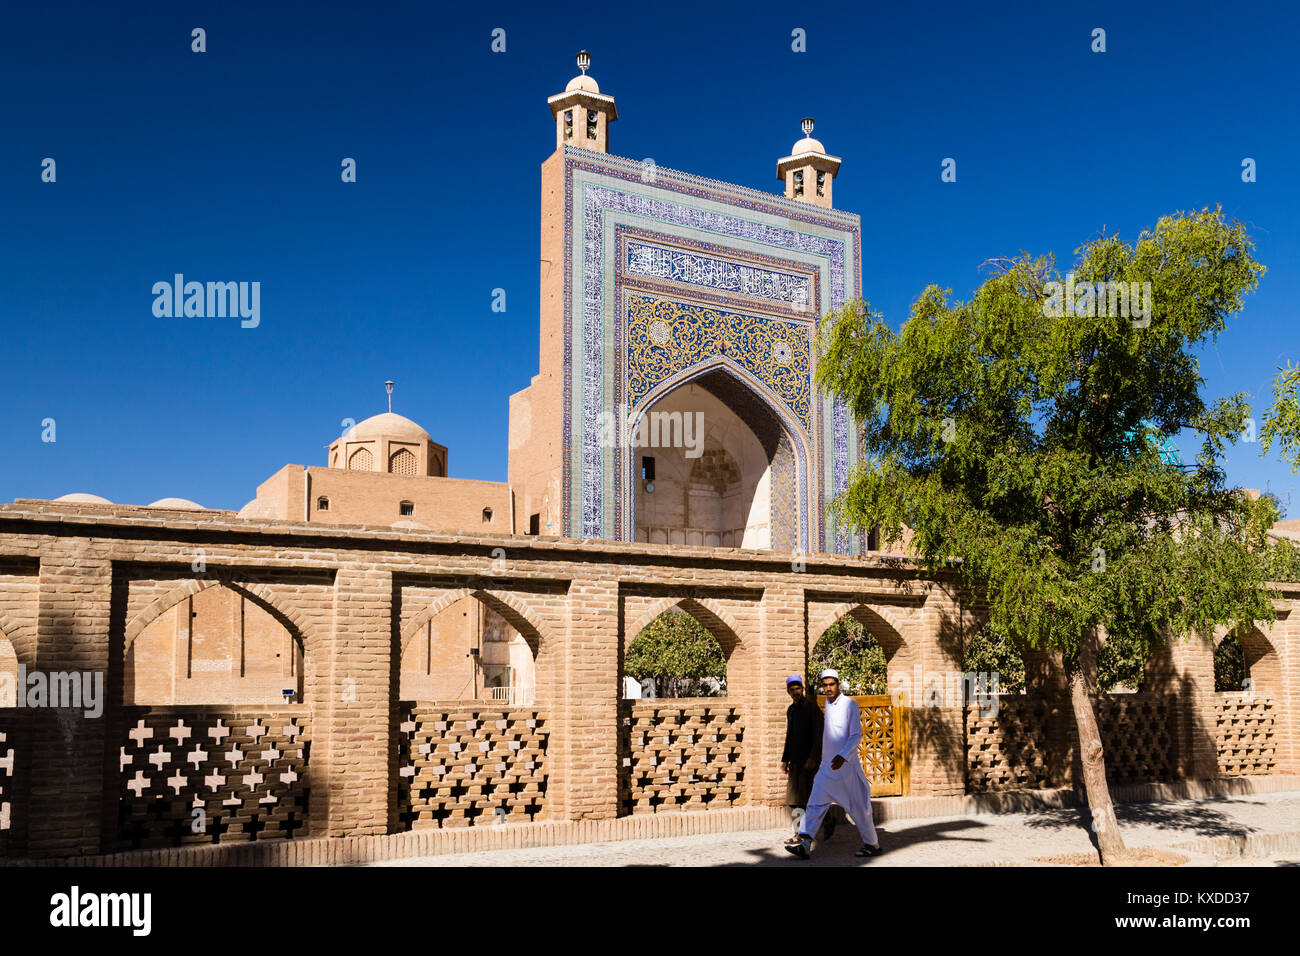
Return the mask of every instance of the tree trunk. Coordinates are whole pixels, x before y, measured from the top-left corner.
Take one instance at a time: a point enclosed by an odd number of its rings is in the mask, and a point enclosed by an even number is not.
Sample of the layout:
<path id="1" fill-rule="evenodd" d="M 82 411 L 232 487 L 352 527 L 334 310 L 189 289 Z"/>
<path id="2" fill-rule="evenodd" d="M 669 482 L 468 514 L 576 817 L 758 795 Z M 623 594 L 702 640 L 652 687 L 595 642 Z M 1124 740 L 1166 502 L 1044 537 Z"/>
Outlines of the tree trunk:
<path id="1" fill-rule="evenodd" d="M 1078 654 L 1075 659 L 1067 664 L 1071 702 L 1077 727 L 1085 794 L 1092 818 L 1091 828 L 1095 832 L 1102 866 L 1112 864 L 1115 856 L 1126 851 L 1119 829 L 1106 779 L 1103 745 L 1093 705 L 1097 689 L 1097 667 L 1098 635 L 1094 629 L 1082 637 Z"/>

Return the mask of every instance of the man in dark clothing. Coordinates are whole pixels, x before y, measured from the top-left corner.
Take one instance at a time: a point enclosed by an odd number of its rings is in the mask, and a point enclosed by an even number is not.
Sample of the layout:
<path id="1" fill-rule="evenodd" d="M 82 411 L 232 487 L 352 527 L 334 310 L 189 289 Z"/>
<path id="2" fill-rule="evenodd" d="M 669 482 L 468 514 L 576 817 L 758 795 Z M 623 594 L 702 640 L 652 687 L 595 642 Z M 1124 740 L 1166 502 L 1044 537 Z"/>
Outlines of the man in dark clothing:
<path id="1" fill-rule="evenodd" d="M 805 694 L 802 679 L 795 674 L 786 679 L 786 688 L 792 702 L 787 709 L 787 729 L 781 761 L 782 772 L 787 776 L 786 802 L 800 819 L 809 797 L 813 780 L 821 760 L 823 715 L 816 703 Z"/>

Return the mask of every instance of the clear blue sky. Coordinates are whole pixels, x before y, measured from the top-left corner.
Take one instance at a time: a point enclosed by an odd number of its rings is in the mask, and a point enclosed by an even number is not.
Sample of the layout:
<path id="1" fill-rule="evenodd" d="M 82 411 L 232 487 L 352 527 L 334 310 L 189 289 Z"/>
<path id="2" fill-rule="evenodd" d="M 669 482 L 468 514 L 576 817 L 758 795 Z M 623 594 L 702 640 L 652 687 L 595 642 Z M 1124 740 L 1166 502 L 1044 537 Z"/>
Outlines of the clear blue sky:
<path id="1" fill-rule="evenodd" d="M 775 166 L 811 114 L 827 150 L 844 158 L 835 205 L 862 214 L 866 297 L 896 326 L 930 281 L 966 296 L 986 276 L 979 264 L 1023 249 L 1068 261 L 1075 247 L 1104 228 L 1131 238 L 1164 213 L 1216 204 L 1248 224 L 1270 273 L 1202 363 L 1210 395 L 1244 390 L 1263 400 L 1277 364 L 1300 356 L 1296 303 L 1300 298 L 1300 132 L 1296 126 L 1298 4 L 959 4 L 941 5 L 642 4 L 250 3 L 8 3 L 0 20 L 0 288 L 6 414 L 0 417 L 0 500 L 88 491 L 136 505 L 171 495 L 236 509 L 283 463 L 320 464 L 342 421 L 384 410 L 383 380 L 398 382 L 393 409 L 418 421 L 449 449 L 453 476 L 505 480 L 508 397 L 537 373 L 539 164 L 555 147 L 547 100 L 575 73 L 573 53 L 590 49 L 593 75 L 619 101 L 613 153 L 776 193 Z M 261 326 L 242 330 L 237 319 L 155 318 L 151 286 L 179 272 L 192 279 L 261 282 Z M 1233 482 L 1279 492 L 1292 515 L 1300 514 L 1296 475 L 1244 444 L 1228 460 Z M 343 156 L 358 160 L 358 183 L 339 181 Z M 942 158 L 957 158 L 958 183 L 940 183 Z M 191 28 L 207 29 L 207 53 L 191 53 Z M 1258 161 L 1258 182 L 1241 182 L 1242 157 Z M 1092 28 L 1107 30 L 1107 53 L 1090 52 Z M 42 158 L 57 160 L 57 183 L 40 182 Z M 807 30 L 807 53 L 791 52 L 793 28 Z M 506 29 L 507 52 L 490 52 L 493 28 Z M 492 289 L 507 290 L 507 312 L 491 312 Z M 56 419 L 57 442 L 41 442 L 42 419 Z"/>

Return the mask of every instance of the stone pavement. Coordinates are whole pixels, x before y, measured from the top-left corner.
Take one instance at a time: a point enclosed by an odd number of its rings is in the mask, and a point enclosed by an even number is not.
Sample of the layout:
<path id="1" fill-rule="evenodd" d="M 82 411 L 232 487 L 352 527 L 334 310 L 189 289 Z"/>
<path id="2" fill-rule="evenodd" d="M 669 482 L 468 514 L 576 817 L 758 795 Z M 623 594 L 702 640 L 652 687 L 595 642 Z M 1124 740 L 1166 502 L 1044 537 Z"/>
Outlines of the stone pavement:
<path id="1" fill-rule="evenodd" d="M 799 861 L 779 847 L 790 830 L 761 830 L 653 840 L 638 840 L 420 857 L 374 864 L 389 866 L 950 866 L 1023 862 L 1092 850 L 1086 810 L 1070 809 L 1023 813 L 986 814 L 897 820 L 878 827 L 884 854 L 871 860 L 853 857 L 861 842 L 854 827 L 842 825 L 830 842 L 814 847 L 811 861 Z M 1298 834 L 1294 849 L 1272 850 L 1252 858 L 1217 861 L 1203 852 L 1180 850 L 1192 865 L 1294 865 L 1300 861 L 1300 791 L 1285 791 L 1221 799 L 1185 800 L 1115 806 L 1127 847 L 1171 847 L 1195 839 L 1268 834 Z"/>

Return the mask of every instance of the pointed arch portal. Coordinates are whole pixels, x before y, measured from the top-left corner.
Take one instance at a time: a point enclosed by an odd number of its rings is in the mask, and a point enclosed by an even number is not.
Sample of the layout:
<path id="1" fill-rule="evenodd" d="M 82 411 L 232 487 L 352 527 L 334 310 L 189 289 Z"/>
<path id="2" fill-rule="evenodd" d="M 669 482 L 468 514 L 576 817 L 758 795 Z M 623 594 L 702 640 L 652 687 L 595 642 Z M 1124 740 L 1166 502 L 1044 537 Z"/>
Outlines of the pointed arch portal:
<path id="1" fill-rule="evenodd" d="M 621 493 L 628 503 L 626 538 L 654 543 L 750 548 L 785 551 L 808 550 L 809 452 L 801 430 L 761 382 L 723 356 L 674 375 L 647 394 L 623 423 L 627 449 Z M 633 439 L 650 441 L 647 447 L 634 446 Z"/>

